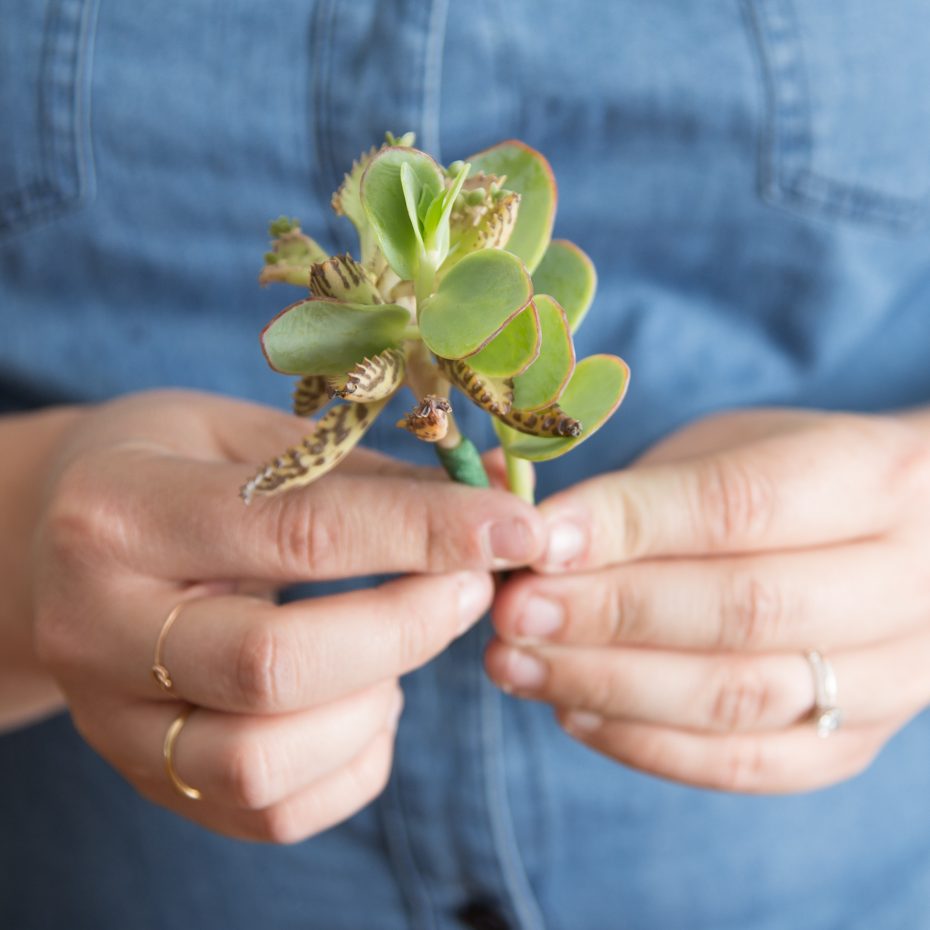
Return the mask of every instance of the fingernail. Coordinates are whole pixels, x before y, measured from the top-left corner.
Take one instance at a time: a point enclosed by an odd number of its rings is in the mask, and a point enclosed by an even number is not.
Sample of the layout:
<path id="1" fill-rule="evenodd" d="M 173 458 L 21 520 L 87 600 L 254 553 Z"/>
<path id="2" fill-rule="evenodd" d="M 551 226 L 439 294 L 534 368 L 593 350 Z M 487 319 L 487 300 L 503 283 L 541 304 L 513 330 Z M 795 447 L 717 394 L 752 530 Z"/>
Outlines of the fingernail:
<path id="1" fill-rule="evenodd" d="M 404 694 L 399 688 L 395 693 L 394 697 L 389 707 L 386 722 L 387 728 L 391 730 L 396 729 L 404 706 Z"/>
<path id="2" fill-rule="evenodd" d="M 523 651 L 517 650 L 511 650 L 506 666 L 506 679 L 511 687 L 518 690 L 534 690 L 539 688 L 545 683 L 547 676 L 547 669 L 545 663 L 539 659 Z"/>
<path id="3" fill-rule="evenodd" d="M 510 519 L 491 524 L 486 531 L 487 547 L 496 567 L 525 564 L 538 552 L 534 535 L 528 523 L 521 519 Z"/>
<path id="4" fill-rule="evenodd" d="M 529 598 L 524 606 L 522 616 L 518 624 L 518 630 L 521 636 L 531 639 L 544 639 L 551 636 L 563 626 L 565 618 L 565 612 L 563 606 L 558 602 L 538 595 L 534 595 Z"/>
<path id="5" fill-rule="evenodd" d="M 484 614 L 490 604 L 492 593 L 492 584 L 490 578 L 487 574 L 476 572 L 461 572 L 458 577 L 458 610 L 460 623 L 456 635 L 461 635 L 478 621 Z"/>
<path id="6" fill-rule="evenodd" d="M 579 733 L 588 734 L 600 728 L 604 721 L 603 717 L 595 713 L 584 711 L 574 711 L 565 716 L 563 725 L 566 730 L 573 733 Z"/>
<path id="7" fill-rule="evenodd" d="M 548 546 L 543 561 L 545 567 L 554 569 L 563 568 L 583 554 L 586 547 L 588 538 L 586 530 L 576 522 L 563 519 L 549 524 Z"/>

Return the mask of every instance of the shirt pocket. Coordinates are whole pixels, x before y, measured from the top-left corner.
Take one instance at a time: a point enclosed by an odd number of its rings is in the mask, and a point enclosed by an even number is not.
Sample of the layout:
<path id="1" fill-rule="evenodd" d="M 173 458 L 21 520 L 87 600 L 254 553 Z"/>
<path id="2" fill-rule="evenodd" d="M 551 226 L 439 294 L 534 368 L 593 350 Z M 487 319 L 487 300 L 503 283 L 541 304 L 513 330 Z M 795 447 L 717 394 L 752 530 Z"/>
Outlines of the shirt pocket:
<path id="1" fill-rule="evenodd" d="M 930 96 L 924 92 L 930 82 L 930 13 L 925 0 L 897 0 L 889 4 L 866 0 L 744 0 L 760 55 L 767 96 L 767 125 L 761 151 L 760 184 L 764 198 L 772 203 L 795 210 L 906 231 L 925 226 L 930 212 Z"/>
<path id="2" fill-rule="evenodd" d="M 94 192 L 94 174 L 90 127 L 91 67 L 98 0 L 0 0 L 0 121 L 3 137 L 0 147 L 0 235 L 23 230 L 91 200 Z"/>

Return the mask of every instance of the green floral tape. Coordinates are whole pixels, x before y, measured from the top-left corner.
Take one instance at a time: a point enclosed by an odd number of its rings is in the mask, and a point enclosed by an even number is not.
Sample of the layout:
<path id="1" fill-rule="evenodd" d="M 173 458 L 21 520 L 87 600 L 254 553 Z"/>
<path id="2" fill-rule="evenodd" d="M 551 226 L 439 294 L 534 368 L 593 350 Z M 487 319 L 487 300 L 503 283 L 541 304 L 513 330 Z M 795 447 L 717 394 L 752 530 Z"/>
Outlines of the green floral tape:
<path id="1" fill-rule="evenodd" d="M 438 456 L 445 470 L 454 481 L 476 487 L 489 487 L 490 483 L 479 453 L 475 445 L 468 439 L 463 437 L 459 444 L 450 450 L 437 445 L 435 447 Z"/>

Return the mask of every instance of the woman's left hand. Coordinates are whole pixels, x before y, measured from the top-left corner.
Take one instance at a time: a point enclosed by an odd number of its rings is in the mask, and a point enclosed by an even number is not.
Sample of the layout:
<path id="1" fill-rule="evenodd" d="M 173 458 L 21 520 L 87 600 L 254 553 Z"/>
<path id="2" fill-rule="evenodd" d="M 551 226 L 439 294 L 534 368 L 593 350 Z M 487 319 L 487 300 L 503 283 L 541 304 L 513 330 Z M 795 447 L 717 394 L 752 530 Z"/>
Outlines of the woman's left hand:
<path id="1" fill-rule="evenodd" d="M 860 772 L 904 723 L 930 703 L 930 426 L 926 417 L 861 416 L 776 410 L 733 413 L 700 422 L 671 437 L 630 468 L 585 481 L 540 505 L 551 532 L 547 559 L 504 585 L 493 611 L 498 637 L 490 645 L 485 662 L 491 678 L 514 695 L 551 702 L 568 732 L 589 746 L 633 767 L 693 785 L 740 792 L 794 792 L 838 782 Z M 827 739 L 820 738 L 814 722 L 815 682 L 807 652 L 819 650 L 835 669 L 842 723 Z"/>

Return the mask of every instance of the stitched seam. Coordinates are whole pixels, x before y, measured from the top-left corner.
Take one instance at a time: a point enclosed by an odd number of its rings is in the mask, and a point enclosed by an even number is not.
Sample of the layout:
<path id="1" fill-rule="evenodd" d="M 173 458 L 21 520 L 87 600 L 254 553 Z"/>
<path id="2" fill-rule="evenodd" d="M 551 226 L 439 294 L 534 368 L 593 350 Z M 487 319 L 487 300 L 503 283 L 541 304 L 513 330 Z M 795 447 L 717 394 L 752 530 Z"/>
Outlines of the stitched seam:
<path id="1" fill-rule="evenodd" d="M 440 117 L 442 70 L 448 8 L 448 0 L 433 0 L 430 11 L 423 80 L 422 113 L 423 135 L 423 148 L 431 153 L 442 164 L 440 130 Z"/>
<path id="2" fill-rule="evenodd" d="M 502 740 L 502 695 L 483 677 L 481 655 L 483 638 L 475 636 L 475 641 L 478 654 L 475 666 L 478 679 L 479 700 L 481 704 L 480 725 L 486 806 L 494 850 L 512 907 L 522 930 L 546 930 L 539 905 L 532 890 L 523 864 L 515 834 L 503 767 Z"/>
<path id="3" fill-rule="evenodd" d="M 802 56 L 802 44 L 792 0 L 744 0 L 755 34 L 766 86 L 769 112 L 762 165 L 763 195 L 772 202 L 801 203 L 827 215 L 834 214 L 851 220 L 883 224 L 901 229 L 914 227 L 921 219 L 920 215 L 930 203 L 930 194 L 911 197 L 894 197 L 867 185 L 841 182 L 822 176 L 811 169 L 813 143 L 811 131 L 810 90 Z"/>
<path id="4" fill-rule="evenodd" d="M 313 145 L 315 156 L 315 185 L 320 203 L 328 203 L 332 191 L 328 190 L 327 178 L 331 176 L 335 160 L 332 148 L 332 128 L 330 114 L 332 107 L 331 86 L 336 0 L 319 0 L 312 26 L 313 33 L 311 44 L 313 50 L 312 87 L 313 112 L 312 120 Z M 324 211 L 331 241 L 337 243 L 342 242 L 344 233 L 337 226 L 338 218 L 330 211 Z"/>
<path id="5" fill-rule="evenodd" d="M 424 930 L 438 930 L 434 912 L 427 885 L 417 864 L 407 825 L 407 813 L 404 805 L 400 783 L 402 776 L 400 768 L 396 766 L 388 788 L 378 803 L 381 823 L 384 834 L 388 854 L 396 882 L 405 901 L 410 926 Z"/>
<path id="6" fill-rule="evenodd" d="M 39 176 L 21 188 L 7 193 L 0 200 L 0 230 L 9 231 L 29 221 L 45 220 L 80 205 L 94 191 L 94 171 L 90 133 L 90 87 L 98 0 L 59 0 L 50 6 L 44 27 L 38 94 L 40 161 Z"/>

